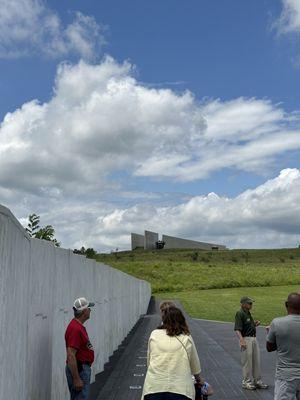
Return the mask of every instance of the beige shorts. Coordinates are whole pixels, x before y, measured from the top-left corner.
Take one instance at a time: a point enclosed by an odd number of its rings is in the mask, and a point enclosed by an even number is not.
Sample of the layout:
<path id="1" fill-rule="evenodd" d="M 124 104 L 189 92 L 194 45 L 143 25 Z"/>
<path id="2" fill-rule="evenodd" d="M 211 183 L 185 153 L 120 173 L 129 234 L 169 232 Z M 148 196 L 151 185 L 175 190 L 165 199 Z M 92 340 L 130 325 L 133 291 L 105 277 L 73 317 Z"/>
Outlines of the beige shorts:
<path id="1" fill-rule="evenodd" d="M 289 381 L 282 380 L 278 379 L 275 380 L 274 400 L 300 400 L 300 379 L 296 379 Z"/>

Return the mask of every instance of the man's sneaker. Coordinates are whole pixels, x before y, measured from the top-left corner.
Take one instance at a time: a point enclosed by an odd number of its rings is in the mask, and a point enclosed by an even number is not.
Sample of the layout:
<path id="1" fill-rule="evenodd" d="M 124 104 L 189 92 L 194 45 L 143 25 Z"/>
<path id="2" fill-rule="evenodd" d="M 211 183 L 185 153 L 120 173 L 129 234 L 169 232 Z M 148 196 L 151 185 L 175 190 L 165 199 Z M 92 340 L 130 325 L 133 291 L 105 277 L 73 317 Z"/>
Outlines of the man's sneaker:
<path id="1" fill-rule="evenodd" d="M 252 382 L 248 381 L 243 381 L 242 384 L 242 388 L 250 390 L 255 390 L 256 388 L 256 387 Z"/>
<path id="2" fill-rule="evenodd" d="M 255 383 L 255 387 L 258 389 L 267 389 L 268 387 L 269 386 L 261 381 L 258 381 Z"/>

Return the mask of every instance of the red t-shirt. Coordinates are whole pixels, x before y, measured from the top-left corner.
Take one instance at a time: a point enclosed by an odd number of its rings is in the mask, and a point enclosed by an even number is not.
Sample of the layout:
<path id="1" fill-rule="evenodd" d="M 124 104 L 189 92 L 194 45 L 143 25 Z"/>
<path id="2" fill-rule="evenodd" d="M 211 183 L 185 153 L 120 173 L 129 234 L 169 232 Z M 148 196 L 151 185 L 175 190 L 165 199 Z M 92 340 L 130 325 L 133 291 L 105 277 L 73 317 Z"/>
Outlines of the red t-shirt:
<path id="1" fill-rule="evenodd" d="M 74 318 L 69 324 L 67 328 L 65 333 L 65 337 L 66 347 L 70 347 L 77 350 L 76 355 L 76 359 L 83 363 L 88 363 L 92 364 L 94 360 L 94 352 L 93 347 L 89 340 L 87 332 L 84 326 L 78 321 Z"/>

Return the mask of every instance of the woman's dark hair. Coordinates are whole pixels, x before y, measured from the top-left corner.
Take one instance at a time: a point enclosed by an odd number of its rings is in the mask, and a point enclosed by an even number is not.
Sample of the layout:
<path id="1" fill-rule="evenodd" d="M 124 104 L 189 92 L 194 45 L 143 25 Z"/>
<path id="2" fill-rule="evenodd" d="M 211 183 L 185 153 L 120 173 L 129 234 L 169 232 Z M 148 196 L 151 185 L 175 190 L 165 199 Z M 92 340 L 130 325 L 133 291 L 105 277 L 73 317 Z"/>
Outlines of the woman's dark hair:
<path id="1" fill-rule="evenodd" d="M 161 302 L 159 306 L 160 312 L 163 313 L 167 308 L 172 307 L 176 307 L 176 306 L 174 302 L 169 300 L 167 300 L 162 302 Z"/>
<path id="2" fill-rule="evenodd" d="M 181 334 L 185 334 L 189 335 L 190 333 L 189 329 L 186 322 L 185 318 L 182 312 L 179 308 L 175 307 L 168 307 L 164 312 L 162 316 L 162 324 L 160 328 L 162 329 L 166 329 L 167 335 L 172 336 L 180 335 Z"/>

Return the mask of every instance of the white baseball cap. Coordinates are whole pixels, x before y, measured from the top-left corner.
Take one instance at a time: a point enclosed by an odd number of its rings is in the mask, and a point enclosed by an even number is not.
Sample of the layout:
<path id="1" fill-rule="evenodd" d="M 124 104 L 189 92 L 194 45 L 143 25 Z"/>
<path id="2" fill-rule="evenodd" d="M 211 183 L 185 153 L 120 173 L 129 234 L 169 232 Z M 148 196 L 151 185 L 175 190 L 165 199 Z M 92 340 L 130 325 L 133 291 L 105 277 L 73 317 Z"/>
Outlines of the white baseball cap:
<path id="1" fill-rule="evenodd" d="M 94 306 L 95 304 L 96 303 L 89 302 L 86 298 L 82 297 L 81 298 L 77 298 L 74 302 L 73 308 L 77 310 L 75 311 L 82 311 L 86 309 Z"/>

